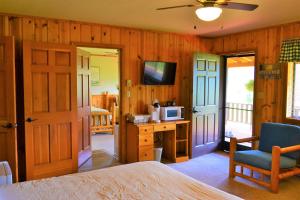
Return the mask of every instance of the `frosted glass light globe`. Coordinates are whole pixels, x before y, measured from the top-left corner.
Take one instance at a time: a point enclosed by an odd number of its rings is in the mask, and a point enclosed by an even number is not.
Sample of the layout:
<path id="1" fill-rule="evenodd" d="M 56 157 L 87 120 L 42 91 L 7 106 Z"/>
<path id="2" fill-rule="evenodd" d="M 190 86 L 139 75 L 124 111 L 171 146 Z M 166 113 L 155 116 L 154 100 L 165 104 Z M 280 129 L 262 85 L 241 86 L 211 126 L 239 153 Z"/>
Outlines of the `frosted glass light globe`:
<path id="1" fill-rule="evenodd" d="M 222 9 L 217 7 L 204 7 L 200 8 L 196 10 L 196 14 L 198 18 L 204 21 L 212 21 L 220 17 L 221 13 L 222 13 Z"/>

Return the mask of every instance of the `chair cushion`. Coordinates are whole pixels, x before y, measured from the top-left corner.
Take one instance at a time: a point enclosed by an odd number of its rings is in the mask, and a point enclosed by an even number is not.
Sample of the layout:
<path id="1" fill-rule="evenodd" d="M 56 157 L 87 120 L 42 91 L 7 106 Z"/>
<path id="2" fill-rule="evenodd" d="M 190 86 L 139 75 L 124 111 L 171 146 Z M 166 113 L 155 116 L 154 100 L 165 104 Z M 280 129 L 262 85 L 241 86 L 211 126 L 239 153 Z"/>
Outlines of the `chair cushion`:
<path id="1" fill-rule="evenodd" d="M 250 165 L 256 167 L 268 170 L 271 170 L 272 162 L 272 154 L 258 150 L 248 150 L 246 151 L 237 151 L 236 150 L 234 159 L 237 163 L 238 162 Z M 296 165 L 296 160 L 283 156 L 281 156 L 280 159 L 280 167 L 281 169 L 294 168 Z"/>
<path id="2" fill-rule="evenodd" d="M 291 125 L 287 124 L 273 123 L 263 123 L 261 129 L 259 146 L 259 150 L 270 153 L 272 152 L 272 147 L 275 146 L 279 146 L 282 148 L 286 147 L 300 144 L 300 127 L 298 126 Z M 300 157 L 300 151 L 284 154 L 284 156 L 298 160 Z"/>

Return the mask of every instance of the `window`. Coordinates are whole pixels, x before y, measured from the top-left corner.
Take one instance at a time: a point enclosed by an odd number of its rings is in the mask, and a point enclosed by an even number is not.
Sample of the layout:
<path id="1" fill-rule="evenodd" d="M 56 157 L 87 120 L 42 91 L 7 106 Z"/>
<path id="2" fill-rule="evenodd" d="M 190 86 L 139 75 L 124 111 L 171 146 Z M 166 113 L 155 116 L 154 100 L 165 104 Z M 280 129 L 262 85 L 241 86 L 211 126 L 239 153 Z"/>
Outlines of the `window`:
<path id="1" fill-rule="evenodd" d="M 287 94 L 287 107 L 286 117 L 289 118 L 299 119 L 300 121 L 300 63 L 289 63 L 288 68 L 288 75 Z"/>

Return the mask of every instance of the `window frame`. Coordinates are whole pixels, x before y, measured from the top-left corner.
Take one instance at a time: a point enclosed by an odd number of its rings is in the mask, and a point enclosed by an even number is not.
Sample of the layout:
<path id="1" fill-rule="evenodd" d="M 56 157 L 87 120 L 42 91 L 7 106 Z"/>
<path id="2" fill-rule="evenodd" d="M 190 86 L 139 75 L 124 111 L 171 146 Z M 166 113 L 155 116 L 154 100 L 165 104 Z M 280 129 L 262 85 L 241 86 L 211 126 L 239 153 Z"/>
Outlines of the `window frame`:
<path id="1" fill-rule="evenodd" d="M 299 62 L 292 62 L 284 65 L 284 73 L 285 75 L 283 79 L 284 86 L 283 97 L 283 121 L 286 123 L 298 125 L 300 125 L 300 116 L 299 118 L 291 117 L 287 117 L 287 113 L 288 99 L 287 101 L 289 86 L 289 69 L 291 64 L 292 66 L 295 73 L 295 71 L 296 65 L 296 64 L 300 64 Z M 293 74 L 293 75 L 293 81 L 292 106 L 292 110 L 294 106 L 294 104 L 295 80 L 296 73 Z"/>

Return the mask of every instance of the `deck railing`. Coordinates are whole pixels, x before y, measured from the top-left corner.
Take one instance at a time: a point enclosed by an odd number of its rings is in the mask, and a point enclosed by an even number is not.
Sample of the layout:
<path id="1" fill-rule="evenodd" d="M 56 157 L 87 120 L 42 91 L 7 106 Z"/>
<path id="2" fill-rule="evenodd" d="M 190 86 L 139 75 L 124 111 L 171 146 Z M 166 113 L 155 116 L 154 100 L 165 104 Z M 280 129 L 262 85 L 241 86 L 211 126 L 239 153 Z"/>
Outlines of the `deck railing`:
<path id="1" fill-rule="evenodd" d="M 237 122 L 241 123 L 252 124 L 253 110 L 253 105 L 251 104 L 232 103 L 226 103 L 226 120 L 228 121 Z M 300 117 L 300 107 L 295 107 L 293 111 L 293 116 L 298 117 Z"/>
<path id="2" fill-rule="evenodd" d="M 231 103 L 226 103 L 226 121 L 239 122 L 239 123 L 252 124 L 253 110 L 253 105 L 251 104 L 232 103 Z"/>

